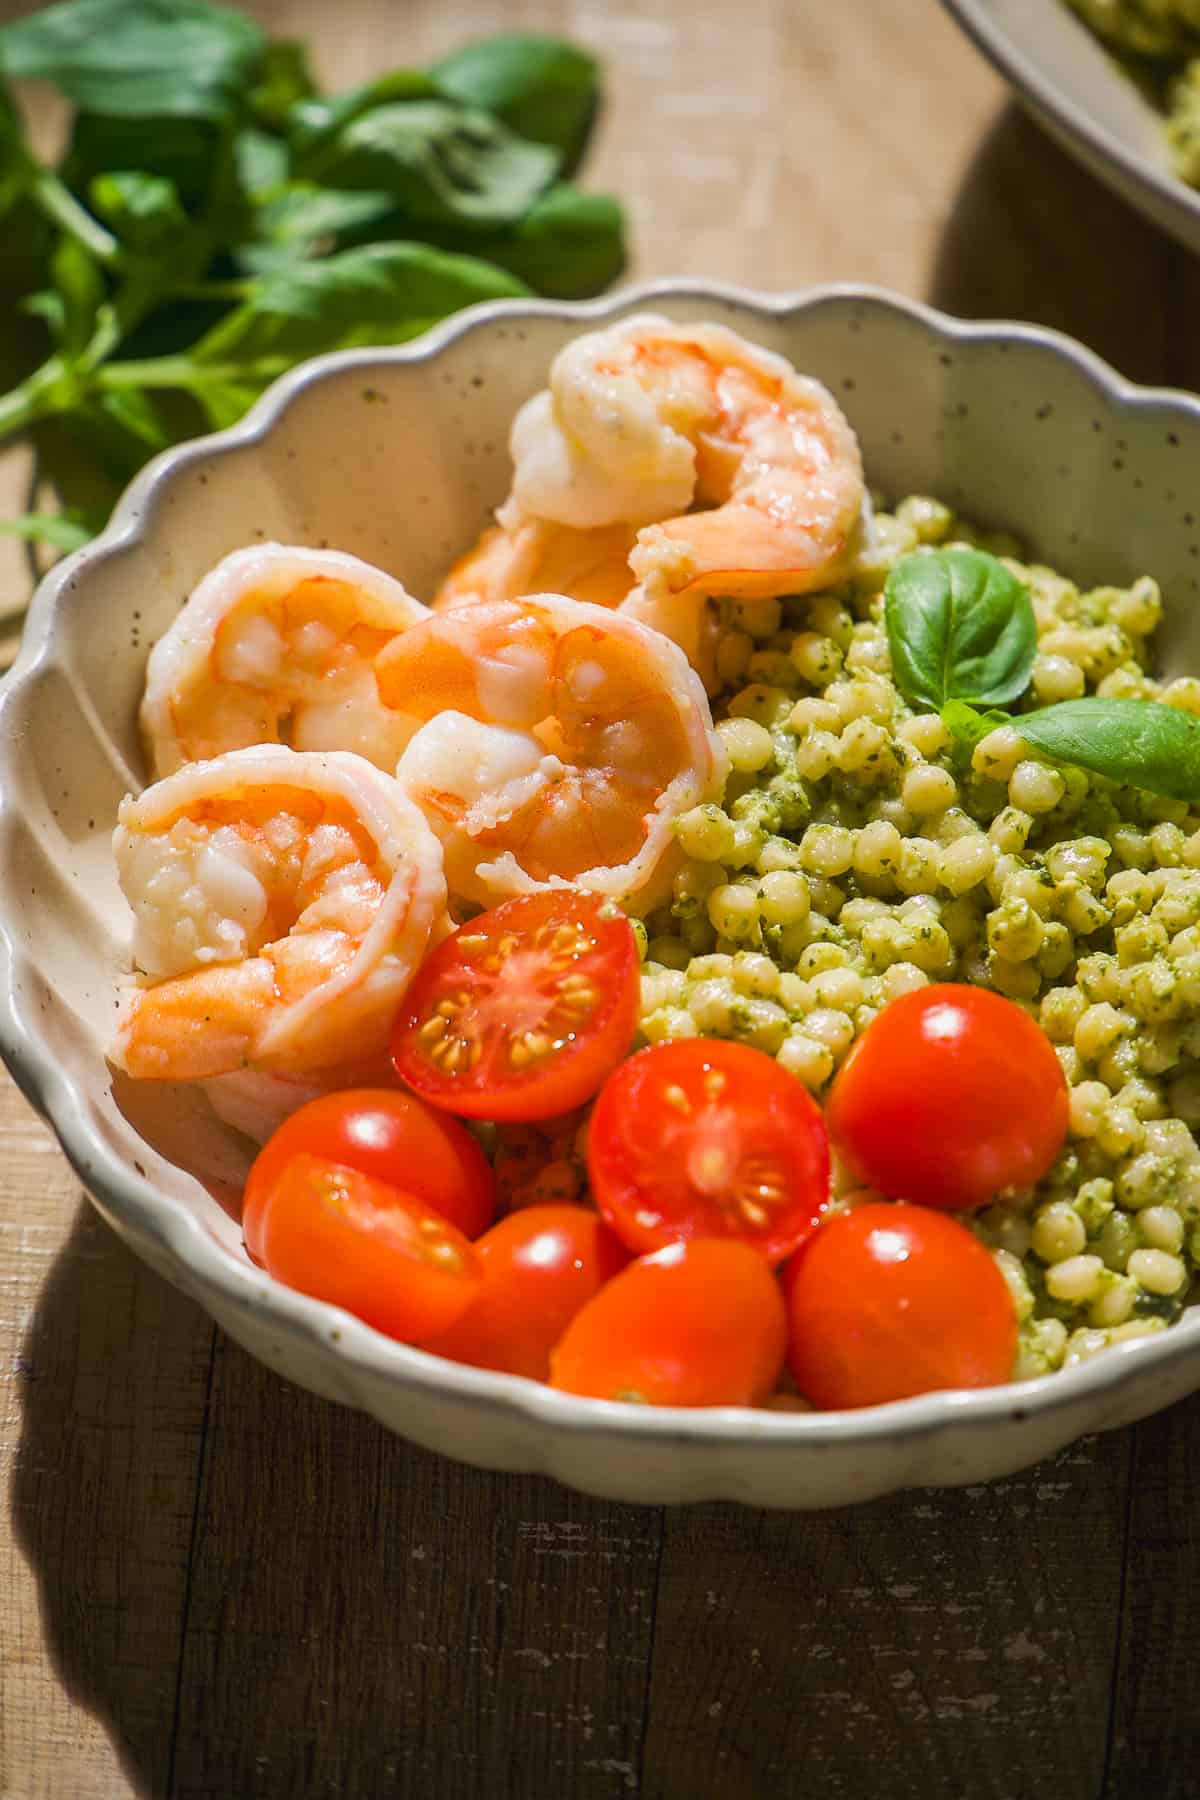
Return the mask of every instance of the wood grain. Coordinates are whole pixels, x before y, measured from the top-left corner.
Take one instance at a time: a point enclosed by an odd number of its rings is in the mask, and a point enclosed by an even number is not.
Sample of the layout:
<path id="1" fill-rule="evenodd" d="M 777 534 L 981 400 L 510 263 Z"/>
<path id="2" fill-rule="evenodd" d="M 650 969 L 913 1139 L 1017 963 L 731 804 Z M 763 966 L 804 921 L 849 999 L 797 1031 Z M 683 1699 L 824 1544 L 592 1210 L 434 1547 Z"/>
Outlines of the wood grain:
<path id="1" fill-rule="evenodd" d="M 853 1512 L 789 1518 L 713 1506 L 662 1513 L 595 1503 L 537 1480 L 486 1475 L 446 1464 L 265 1373 L 128 1254 L 90 1212 L 49 1136 L 7 1081 L 0 1094 L 0 1456 L 11 1505 L 0 1531 L 0 1794 L 15 1800 L 310 1796 L 751 1797 L 815 1793 L 875 1800 L 1085 1800 L 1196 1793 L 1195 1667 L 1200 1403 L 1067 1452 L 1032 1472 L 981 1490 L 900 1496 Z M 274 31 L 309 37 L 324 82 L 343 86 L 498 27 L 566 31 L 603 56 L 610 90 L 587 178 L 628 199 L 636 276 L 696 274 L 781 289 L 839 277 L 873 280 L 966 314 L 1027 316 L 1074 332 L 1133 376 L 1198 383 L 1197 268 L 1045 142 L 937 7 L 908 0 L 842 0 L 834 7 L 756 0 L 721 9 L 667 0 L 650 9 L 590 0 L 406 0 L 279 0 L 250 7 Z M 24 564 L 0 539 L 0 597 L 23 592 Z M 31 89 L 38 134 L 53 137 L 62 113 Z M 0 467 L 0 513 L 18 499 L 21 471 Z M 0 20 L 32 8 L 0 0 Z"/>

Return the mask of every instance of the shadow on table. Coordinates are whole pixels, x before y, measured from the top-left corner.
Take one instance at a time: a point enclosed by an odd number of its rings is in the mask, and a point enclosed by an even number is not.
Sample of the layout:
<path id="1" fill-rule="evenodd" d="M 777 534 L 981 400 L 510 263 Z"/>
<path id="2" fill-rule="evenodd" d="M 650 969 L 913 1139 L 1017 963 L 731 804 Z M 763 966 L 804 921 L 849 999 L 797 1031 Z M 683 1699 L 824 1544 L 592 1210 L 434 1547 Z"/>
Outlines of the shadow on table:
<path id="1" fill-rule="evenodd" d="M 1004 109 L 981 142 L 953 204 L 928 279 L 928 298 L 937 306 L 966 317 L 1016 318 L 1056 327 L 1083 341 L 1127 375 L 1142 380 L 1184 379 L 1175 362 L 1186 351 L 1188 278 L 1194 266 L 1185 253 L 1065 154 L 1014 104 Z"/>
<path id="2" fill-rule="evenodd" d="M 71 1699 L 99 1717 L 140 1794 L 166 1793 L 175 1708 L 182 1617 L 213 1330 L 196 1307 L 141 1265 L 85 1202 L 46 1282 L 22 1345 L 21 1363 L 23 1426 L 11 1495 L 16 1536 L 38 1578 L 44 1635 Z"/>

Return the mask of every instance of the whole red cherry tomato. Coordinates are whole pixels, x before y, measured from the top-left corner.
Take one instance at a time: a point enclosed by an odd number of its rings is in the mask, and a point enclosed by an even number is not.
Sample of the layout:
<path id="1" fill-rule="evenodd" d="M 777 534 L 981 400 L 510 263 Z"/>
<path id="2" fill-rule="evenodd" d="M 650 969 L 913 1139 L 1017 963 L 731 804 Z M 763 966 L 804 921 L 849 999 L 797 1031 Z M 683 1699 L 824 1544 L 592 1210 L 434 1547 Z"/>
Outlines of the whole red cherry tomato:
<path id="1" fill-rule="evenodd" d="M 266 1197 L 286 1163 L 301 1152 L 355 1169 L 418 1196 L 472 1239 L 487 1227 L 495 1212 L 495 1182 L 485 1154 L 466 1129 L 444 1113 L 397 1089 L 361 1088 L 330 1093 L 299 1107 L 271 1136 L 252 1165 L 243 1196 L 243 1234 L 250 1256 L 262 1262 L 261 1223 Z"/>
<path id="2" fill-rule="evenodd" d="M 1046 1173 L 1062 1147 L 1068 1124 L 1068 1087 L 1050 1039 L 1020 1006 L 988 990 L 963 984 L 937 984 L 900 997 L 882 1010 L 852 1049 L 835 1080 L 825 1113 L 833 1145 L 858 1179 L 886 1195 L 957 1212 L 985 1205 L 1004 1189 L 1031 1187 Z"/>
<path id="3" fill-rule="evenodd" d="M 597 1398 L 686 1407 L 759 1404 L 772 1391 L 781 1370 L 786 1346 L 786 1315 L 778 1283 L 761 1253 L 734 1239 L 699 1239 L 674 1243 L 633 1263 L 607 1283 L 575 1316 L 551 1356 L 551 1386 L 561 1390 Z"/>
<path id="4" fill-rule="evenodd" d="M 581 1205 L 532 1205 L 498 1222 L 475 1243 L 482 1263 L 483 1281 L 480 1293 L 465 1313 L 446 1330 L 420 1347 L 453 1360 L 544 1381 L 548 1379 L 550 1353 L 577 1312 L 629 1261 L 629 1253 L 593 1210 Z"/>
<path id="5" fill-rule="evenodd" d="M 941 1212 L 903 1203 L 875 1202 L 828 1218 L 788 1266 L 783 1282 L 789 1323 L 789 1366 L 799 1389 L 817 1408 L 859 1408 L 939 1389 L 992 1386 L 1011 1379 L 1017 1343 L 1017 1321 L 1009 1290 L 992 1256 L 963 1224 Z"/>

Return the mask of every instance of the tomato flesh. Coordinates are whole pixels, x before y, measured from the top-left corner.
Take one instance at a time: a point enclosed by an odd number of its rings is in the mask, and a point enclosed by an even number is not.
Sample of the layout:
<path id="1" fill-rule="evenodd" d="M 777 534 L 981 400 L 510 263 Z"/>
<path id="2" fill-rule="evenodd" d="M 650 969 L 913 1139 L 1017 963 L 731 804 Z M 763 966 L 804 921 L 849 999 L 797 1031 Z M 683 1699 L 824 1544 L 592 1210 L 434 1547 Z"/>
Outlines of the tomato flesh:
<path id="1" fill-rule="evenodd" d="M 786 1313 L 778 1283 L 761 1253 L 734 1239 L 701 1239 L 676 1243 L 636 1261 L 607 1283 L 574 1317 L 551 1356 L 551 1385 L 562 1391 L 602 1399 L 685 1407 L 760 1404 L 776 1385 L 786 1350 Z"/>
<path id="2" fill-rule="evenodd" d="M 497 1222 L 476 1244 L 484 1272 L 481 1291 L 466 1312 L 445 1332 L 422 1343 L 422 1348 L 456 1361 L 547 1381 L 551 1352 L 575 1314 L 629 1261 L 628 1252 L 591 1209 L 575 1205 L 534 1205 Z"/>
<path id="3" fill-rule="evenodd" d="M 603 1217 L 631 1249 L 644 1253 L 683 1239 L 735 1237 L 775 1261 L 791 1253 L 815 1227 L 829 1188 L 829 1144 L 820 1111 L 803 1086 L 762 1052 L 734 1043 L 689 1039 L 649 1046 L 622 1064 L 608 1079 L 595 1105 L 588 1135 L 588 1167 L 593 1196 Z"/>
<path id="4" fill-rule="evenodd" d="M 1017 1320 L 1008 1288 L 993 1258 L 968 1229 L 945 1213 L 900 1202 L 874 1202 L 828 1218 L 788 1266 L 783 1283 L 788 1312 L 789 1366 L 800 1392 L 818 1408 L 859 1408 L 947 1388 L 979 1388 L 1010 1380 L 1017 1346 Z"/>
<path id="5" fill-rule="evenodd" d="M 271 1136 L 252 1165 L 243 1196 L 243 1236 L 251 1257 L 262 1263 L 262 1220 L 267 1197 L 286 1164 L 301 1152 L 346 1166 L 415 1194 L 472 1239 L 487 1227 L 495 1213 L 495 1181 L 486 1157 L 469 1132 L 446 1114 L 397 1089 L 365 1088 L 326 1094 L 297 1109 Z"/>
<path id="6" fill-rule="evenodd" d="M 397 1017 L 392 1054 L 401 1078 L 430 1103 L 461 1115 L 500 1121 L 550 1119 L 587 1101 L 627 1050 L 636 1025 L 639 999 L 639 959 L 632 929 L 623 914 L 591 896 L 572 890 L 549 890 L 521 896 L 471 920 L 436 948 L 415 977 Z"/>
<path id="7" fill-rule="evenodd" d="M 835 1080 L 826 1113 L 832 1143 L 858 1180 L 885 1195 L 958 1212 L 985 1205 L 1005 1189 L 1032 1187 L 1047 1171 L 1063 1146 L 1068 1122 L 1068 1086 L 1050 1039 L 1020 1007 L 989 990 L 958 984 L 936 984 L 899 998 L 883 1009 L 852 1049 Z"/>
<path id="8" fill-rule="evenodd" d="M 286 1285 L 351 1312 L 390 1337 L 410 1343 L 449 1326 L 471 1303 L 483 1285 L 479 1252 L 456 1228 L 412 1195 L 356 1170 L 302 1153 L 285 1164 L 267 1194 L 261 1222 L 262 1258 L 268 1273 Z"/>

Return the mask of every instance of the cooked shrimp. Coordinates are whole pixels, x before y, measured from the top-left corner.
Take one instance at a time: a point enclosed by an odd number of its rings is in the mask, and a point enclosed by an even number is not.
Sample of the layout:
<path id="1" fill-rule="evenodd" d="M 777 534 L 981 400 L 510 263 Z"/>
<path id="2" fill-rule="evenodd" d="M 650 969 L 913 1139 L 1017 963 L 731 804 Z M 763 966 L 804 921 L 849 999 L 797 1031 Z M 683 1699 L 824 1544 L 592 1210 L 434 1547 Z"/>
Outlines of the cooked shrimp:
<path id="1" fill-rule="evenodd" d="M 140 721 L 154 773 L 166 776 L 187 763 L 255 744 L 284 742 L 299 750 L 355 750 L 391 774 L 408 735 L 407 723 L 379 703 L 373 672 L 374 658 L 386 643 L 427 615 L 428 610 L 385 573 L 345 553 L 265 544 L 231 553 L 201 581 L 150 656 Z"/>
<path id="2" fill-rule="evenodd" d="M 396 773 L 443 841 L 451 892 L 485 904 L 542 886 L 569 883 L 646 906 L 655 903 L 674 865 L 672 823 L 680 813 L 720 792 L 727 767 L 701 684 L 675 644 L 620 614 L 550 593 L 515 602 L 487 602 L 442 613 L 400 637 L 380 655 L 376 672 L 383 700 L 426 721 L 403 754 Z"/>
<path id="3" fill-rule="evenodd" d="M 593 530 L 619 521 L 640 527 L 628 560 L 638 584 L 623 604 L 632 615 L 669 633 L 696 658 L 702 657 L 703 601 L 712 596 L 751 598 L 810 591 L 837 579 L 855 542 L 866 496 L 856 436 L 828 390 L 784 361 L 717 325 L 680 326 L 654 315 L 640 315 L 568 343 L 552 365 L 549 387 L 520 410 L 511 435 L 515 470 L 511 507 L 577 530 Z"/>
<path id="4" fill-rule="evenodd" d="M 201 1084 L 217 1117 L 260 1146 L 301 1106 L 330 1092 L 353 1088 L 395 1086 L 395 1076 L 389 1058 L 381 1056 L 366 1063 L 343 1064 L 298 1075 L 269 1074 L 245 1069 L 212 1078 Z"/>
<path id="5" fill-rule="evenodd" d="M 509 504 L 500 512 L 501 522 L 485 531 L 478 543 L 453 566 L 432 601 L 435 611 L 472 601 L 516 599 L 530 593 L 551 592 L 610 608 L 618 606 L 635 583 L 628 559 L 637 537 L 633 527 L 619 522 L 585 531 L 525 516 Z"/>
<path id="6" fill-rule="evenodd" d="M 297 752 L 282 746 L 259 746 L 187 766 L 122 804 L 113 843 L 121 886 L 134 912 L 133 961 L 142 981 L 124 995 L 111 1060 L 135 1078 L 202 1079 L 244 1068 L 294 1075 L 384 1053 L 394 1011 L 444 915 L 446 894 L 440 846 L 421 814 L 394 781 L 354 754 Z"/>

